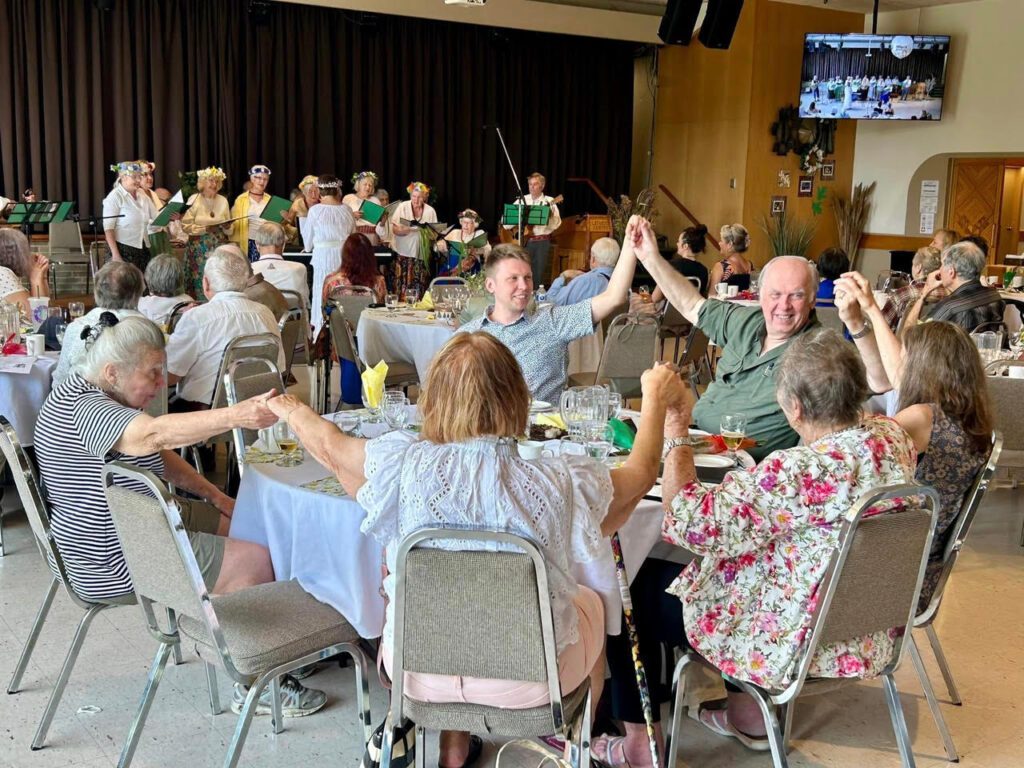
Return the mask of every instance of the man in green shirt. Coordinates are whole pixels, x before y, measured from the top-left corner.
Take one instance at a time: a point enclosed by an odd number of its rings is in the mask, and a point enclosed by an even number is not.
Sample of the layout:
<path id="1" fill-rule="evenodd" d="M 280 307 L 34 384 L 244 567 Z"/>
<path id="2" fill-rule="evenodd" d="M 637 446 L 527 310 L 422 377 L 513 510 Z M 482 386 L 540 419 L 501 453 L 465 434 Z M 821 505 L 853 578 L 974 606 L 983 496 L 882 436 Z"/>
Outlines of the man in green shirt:
<path id="1" fill-rule="evenodd" d="M 715 379 L 693 409 L 693 420 L 700 429 L 716 434 L 720 432 L 720 421 L 723 414 L 743 413 L 747 418 L 747 435 L 758 442 L 749 452 L 758 462 L 774 450 L 795 446 L 799 438 L 789 425 L 775 397 L 775 374 L 781 357 L 792 338 L 819 325 L 813 313 L 819 278 L 814 264 L 801 257 L 783 256 L 772 259 L 762 270 L 759 284 L 760 307 L 751 307 L 702 297 L 691 282 L 674 270 L 659 254 L 653 229 L 645 221 L 639 228 L 641 242 L 634 246 L 638 257 L 667 298 L 687 320 L 699 327 L 723 352 L 717 366 Z"/>

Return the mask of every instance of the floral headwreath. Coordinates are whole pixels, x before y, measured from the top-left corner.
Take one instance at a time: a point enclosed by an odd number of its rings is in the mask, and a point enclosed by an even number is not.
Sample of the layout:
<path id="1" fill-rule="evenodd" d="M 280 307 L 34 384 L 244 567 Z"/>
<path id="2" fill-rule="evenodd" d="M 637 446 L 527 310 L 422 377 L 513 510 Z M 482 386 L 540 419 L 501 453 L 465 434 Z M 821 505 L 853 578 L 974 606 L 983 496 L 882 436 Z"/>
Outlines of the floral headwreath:
<path id="1" fill-rule="evenodd" d="M 358 186 L 359 182 L 365 178 L 371 178 L 376 186 L 379 180 L 378 175 L 372 171 L 362 171 L 355 174 L 350 178 L 354 189 Z"/>
<path id="2" fill-rule="evenodd" d="M 220 167 L 214 166 L 210 166 L 197 171 L 197 180 L 217 180 L 222 181 L 226 178 L 226 174 Z"/>
<path id="3" fill-rule="evenodd" d="M 415 191 L 420 191 L 425 196 L 429 198 L 431 190 L 425 183 L 418 181 L 414 181 L 407 186 L 407 191 L 410 195 Z"/>
<path id="4" fill-rule="evenodd" d="M 140 159 L 136 161 L 142 168 L 143 173 L 152 173 L 156 170 L 156 165 L 154 162 L 143 159 Z"/>
<path id="5" fill-rule="evenodd" d="M 141 174 L 144 172 L 141 164 L 136 161 L 121 161 L 110 166 L 110 170 L 117 173 L 120 176 L 126 175 Z"/>
<path id="6" fill-rule="evenodd" d="M 320 190 L 335 189 L 339 189 L 340 183 L 337 179 L 330 181 L 324 181 L 317 179 L 316 185 Z"/>
<path id="7" fill-rule="evenodd" d="M 475 221 L 476 225 L 480 225 L 483 221 L 482 217 L 473 209 L 468 208 L 458 213 L 458 219 L 461 220 L 465 218 L 471 219 Z"/>
<path id="8" fill-rule="evenodd" d="M 271 171 L 269 167 L 265 165 L 261 164 L 256 164 L 249 169 L 249 175 L 251 176 L 259 174 L 270 176 L 271 175 Z"/>
<path id="9" fill-rule="evenodd" d="M 298 187 L 301 190 L 305 190 L 305 188 L 311 185 L 316 185 L 318 180 L 316 175 L 308 174 L 299 182 Z"/>

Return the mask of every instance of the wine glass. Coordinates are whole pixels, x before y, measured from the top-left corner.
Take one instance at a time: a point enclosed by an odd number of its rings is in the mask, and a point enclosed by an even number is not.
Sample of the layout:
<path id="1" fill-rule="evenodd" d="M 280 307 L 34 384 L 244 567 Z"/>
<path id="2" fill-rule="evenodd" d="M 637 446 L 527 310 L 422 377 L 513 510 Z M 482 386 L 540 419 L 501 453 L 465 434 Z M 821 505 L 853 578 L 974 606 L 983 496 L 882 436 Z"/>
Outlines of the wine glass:
<path id="1" fill-rule="evenodd" d="M 47 318 L 58 318 L 59 320 L 63 320 L 63 308 L 57 306 L 47 307 Z"/>
<path id="2" fill-rule="evenodd" d="M 394 430 L 403 429 L 408 421 L 408 407 L 409 403 L 408 399 L 401 390 L 389 390 L 384 393 L 381 409 L 384 420 L 390 429 Z"/>
<path id="3" fill-rule="evenodd" d="M 288 454 L 294 453 L 298 447 L 298 442 L 297 438 L 286 421 L 280 420 L 274 426 L 274 436 L 277 443 L 283 453 Z"/>
<path id="4" fill-rule="evenodd" d="M 721 418 L 720 427 L 723 440 L 728 450 L 728 454 L 734 462 L 737 460 L 736 452 L 745 437 L 746 432 L 746 416 L 743 414 L 724 414 Z"/>
<path id="5" fill-rule="evenodd" d="M 61 322 L 56 324 L 55 329 L 55 334 L 59 345 L 63 346 L 63 343 L 67 328 L 67 323 Z"/>
<path id="6" fill-rule="evenodd" d="M 368 416 L 364 421 L 367 423 L 379 423 L 381 420 L 381 416 L 383 401 L 383 392 L 379 392 L 377 397 L 372 400 L 376 404 L 371 405 L 371 399 L 367 396 L 366 385 L 364 382 L 361 386 L 361 399 L 364 406 L 368 412 Z"/>
<path id="7" fill-rule="evenodd" d="M 68 305 L 69 316 L 72 321 L 85 315 L 85 306 L 83 302 L 70 302 Z"/>
<path id="8" fill-rule="evenodd" d="M 419 289 L 415 287 L 410 287 L 406 289 L 406 303 L 411 306 L 417 303 L 419 299 Z"/>
<path id="9" fill-rule="evenodd" d="M 609 420 L 618 419 L 623 407 L 623 401 L 622 394 L 618 392 L 613 392 L 609 391 L 608 396 L 608 416 Z"/>
<path id="10" fill-rule="evenodd" d="M 393 313 L 397 309 L 398 303 L 398 295 L 393 293 L 386 294 L 385 302 L 385 306 L 389 313 Z"/>
<path id="11" fill-rule="evenodd" d="M 582 417 L 580 410 L 579 398 L 580 388 L 570 388 L 562 392 L 560 399 L 559 408 L 560 416 L 565 424 L 570 437 L 579 436 Z"/>

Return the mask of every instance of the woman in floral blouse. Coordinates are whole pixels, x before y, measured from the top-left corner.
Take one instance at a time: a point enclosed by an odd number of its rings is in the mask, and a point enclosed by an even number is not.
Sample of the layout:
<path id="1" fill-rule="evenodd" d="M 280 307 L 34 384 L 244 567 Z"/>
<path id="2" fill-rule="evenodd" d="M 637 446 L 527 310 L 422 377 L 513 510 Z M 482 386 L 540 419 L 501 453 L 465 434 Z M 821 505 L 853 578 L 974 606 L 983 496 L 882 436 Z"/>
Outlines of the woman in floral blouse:
<path id="1" fill-rule="evenodd" d="M 783 358 L 777 379 L 777 396 L 786 418 L 802 439 L 802 445 L 773 452 L 751 470 L 730 472 L 719 486 L 704 487 L 697 481 L 692 448 L 671 439 L 688 436 L 689 413 L 669 412 L 666 424 L 667 446 L 663 490 L 665 502 L 664 540 L 703 556 L 678 573 L 678 565 L 649 559 L 633 583 L 635 618 L 648 680 L 660 680 L 659 643 L 686 643 L 727 674 L 766 687 L 783 687 L 790 679 L 811 619 L 815 594 L 836 545 L 843 517 L 862 495 L 881 485 L 913 482 L 915 455 L 911 439 L 899 425 L 885 417 L 862 418 L 861 405 L 868 395 L 865 369 L 856 351 L 833 330 L 821 330 L 796 339 Z M 651 765 L 631 660 L 608 638 L 613 716 L 626 722 L 625 739 L 595 739 L 595 754 L 612 765 Z M 810 672 L 819 677 L 872 677 L 889 662 L 893 648 L 892 633 L 881 632 L 819 649 Z M 734 688 L 726 700 L 701 709 L 700 721 L 718 734 L 736 737 L 754 749 L 768 748 L 762 716 L 754 700 Z M 652 690 L 656 702 L 666 691 Z"/>

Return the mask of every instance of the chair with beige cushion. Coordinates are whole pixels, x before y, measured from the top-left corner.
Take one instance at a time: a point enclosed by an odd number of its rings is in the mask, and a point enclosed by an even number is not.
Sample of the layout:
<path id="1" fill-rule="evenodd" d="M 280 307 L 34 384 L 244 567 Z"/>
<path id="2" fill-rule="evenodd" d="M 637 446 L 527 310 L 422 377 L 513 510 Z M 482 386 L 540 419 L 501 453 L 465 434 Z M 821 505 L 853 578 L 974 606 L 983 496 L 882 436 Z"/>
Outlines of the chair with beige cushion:
<path id="1" fill-rule="evenodd" d="M 640 397 L 640 379 L 643 373 L 653 365 L 658 351 L 661 324 L 658 317 L 645 314 L 621 314 L 614 319 L 605 333 L 605 341 L 597 371 L 572 374 L 569 378 L 569 386 L 587 386 L 595 384 L 608 384 L 613 391 L 621 393 L 624 398 Z"/>
<path id="2" fill-rule="evenodd" d="M 356 350 L 356 345 L 352 327 L 345 310 L 339 305 L 334 308 L 329 317 L 329 324 L 332 346 L 339 360 L 347 360 L 355 365 L 360 374 L 365 370 L 366 366 Z M 385 361 L 388 368 L 388 372 L 385 382 L 385 388 L 399 388 L 406 389 L 410 386 L 419 384 L 419 379 L 415 364 L 405 361 Z"/>
<path id="3" fill-rule="evenodd" d="M 808 678 L 811 663 L 818 648 L 890 629 L 913 626 L 939 507 L 939 495 L 930 487 L 907 484 L 886 486 L 866 492 L 843 519 L 837 543 L 819 587 L 819 599 L 793 667 L 791 683 L 780 689 L 767 689 L 722 673 L 722 677 L 740 688 L 755 699 L 763 715 L 775 768 L 786 768 L 795 701 L 799 696 L 825 692 L 859 682 L 859 678 Z M 880 674 L 903 768 L 913 768 L 914 762 L 907 727 L 893 676 L 909 643 L 904 642 L 909 633 L 902 633 L 894 641 L 894 653 Z M 689 664 L 700 664 L 716 669 L 694 651 L 684 654 L 675 668 L 676 695 L 667 765 L 675 767 L 684 696 L 684 673 Z M 916 500 L 913 507 L 866 516 L 867 511 L 885 500 L 896 499 Z"/>
<path id="4" fill-rule="evenodd" d="M 957 687 L 934 627 L 934 623 L 940 607 L 945 587 L 996 470 L 1003 442 L 999 432 L 995 432 L 992 436 L 990 452 L 983 467 L 979 471 L 965 496 L 957 517 L 949 528 L 939 579 L 926 608 L 915 617 L 913 628 L 925 630 L 938 666 L 943 677 L 953 704 L 958 705 L 962 703 Z M 958 761 L 958 753 L 942 713 L 912 633 L 909 637 L 909 651 L 949 760 L 953 762 Z"/>
<path id="5" fill-rule="evenodd" d="M 231 406 L 250 398 L 275 390 L 280 393 L 285 391 L 282 375 L 274 362 L 261 358 L 243 358 L 233 361 L 224 377 L 224 385 L 228 405 Z M 239 480 L 244 472 L 246 450 L 258 437 L 258 431 L 237 427 L 232 430 L 233 445 Z M 256 372 L 260 366 L 266 368 L 261 372 Z M 248 372 L 243 376 L 238 373 L 243 370 Z"/>
<path id="6" fill-rule="evenodd" d="M 422 766 L 426 730 L 460 730 L 509 738 L 526 738 L 554 734 L 564 736 L 571 745 L 573 768 L 589 768 L 590 712 L 591 695 L 588 678 L 576 690 L 563 694 L 558 680 L 558 665 L 545 560 L 536 545 L 526 539 L 506 532 L 448 529 L 422 529 L 405 536 L 397 551 L 391 705 L 393 722 L 400 725 L 407 716 L 418 728 L 417 762 Z M 527 709 L 509 709 L 469 703 L 424 703 L 405 697 L 403 671 L 546 683 L 550 703 Z M 497 544 L 514 551 L 444 550 L 426 546 L 445 539 L 493 547 Z M 385 731 L 380 765 L 389 766 L 394 733 Z M 495 584 L 501 584 L 501 600 L 495 600 Z"/>
<path id="7" fill-rule="evenodd" d="M 282 731 L 278 677 L 344 651 L 355 661 L 357 707 L 365 741 L 371 734 L 367 672 L 368 660 L 358 646 L 359 634 L 336 610 L 312 597 L 295 581 L 274 582 L 215 597 L 207 590 L 176 503 L 157 478 L 150 473 L 116 461 L 105 466 L 104 479 L 109 506 L 148 628 L 159 644 L 142 699 L 122 751 L 119 766 L 130 766 L 171 651 L 183 642 L 193 646 L 206 665 L 211 687 L 211 705 L 218 710 L 215 681 L 217 667 L 249 689 L 223 764 L 227 768 L 237 766 L 260 694 L 268 685 L 272 685 L 272 727 L 275 734 Z M 154 602 L 173 608 L 178 614 L 178 631 L 163 632 L 155 621 Z M 145 487 L 150 496 L 112 484 L 116 476 Z"/>

